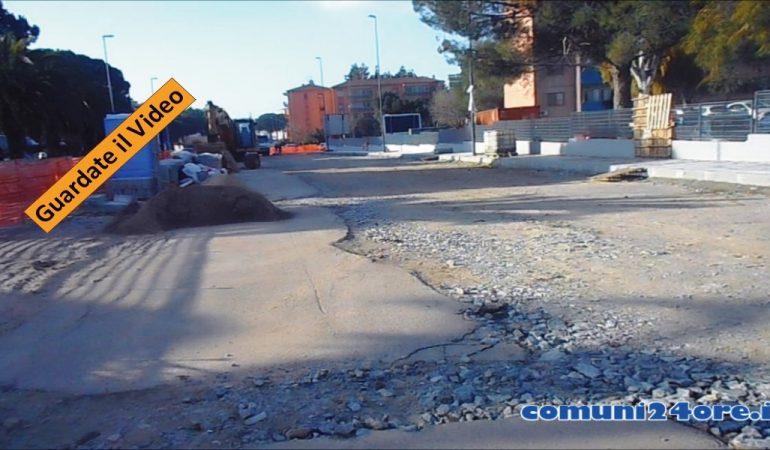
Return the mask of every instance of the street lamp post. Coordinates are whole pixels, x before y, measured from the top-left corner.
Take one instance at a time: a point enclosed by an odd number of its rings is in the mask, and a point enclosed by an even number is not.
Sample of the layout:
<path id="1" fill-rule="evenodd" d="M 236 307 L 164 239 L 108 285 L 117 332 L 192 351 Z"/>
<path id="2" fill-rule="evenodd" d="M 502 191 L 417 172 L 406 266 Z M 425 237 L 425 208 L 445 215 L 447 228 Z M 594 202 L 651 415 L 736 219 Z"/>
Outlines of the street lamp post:
<path id="1" fill-rule="evenodd" d="M 106 76 L 108 89 L 111 112 L 115 114 L 115 109 L 112 89 L 111 82 L 109 66 L 107 53 L 107 49 L 106 40 L 115 36 L 111 34 L 102 35 L 104 55 Z"/>
<path id="2" fill-rule="evenodd" d="M 156 77 L 152 77 L 150 78 L 151 90 L 151 95 L 153 94 L 155 90 L 154 87 L 154 81 L 158 80 L 158 78 Z"/>
<path id="3" fill-rule="evenodd" d="M 380 119 L 381 125 L 382 143 L 383 151 L 387 152 L 386 141 L 386 135 L 384 114 L 383 109 L 381 84 L 380 67 L 379 49 L 378 26 L 377 15 L 371 14 L 367 16 L 374 21 L 375 42 L 376 56 L 376 74 L 378 90 Z"/>
<path id="4" fill-rule="evenodd" d="M 318 60 L 319 64 L 320 74 L 320 85 L 323 86 L 324 86 L 323 67 L 322 58 L 319 56 L 318 56 L 314 58 L 317 60 Z"/>
<path id="5" fill-rule="evenodd" d="M 471 35 L 469 39 L 469 54 L 470 52 L 469 65 L 469 105 L 471 120 L 471 146 L 472 154 L 476 155 L 476 109 L 474 92 L 475 88 L 474 83 L 474 70 L 473 63 L 474 59 L 473 50 L 473 36 Z"/>

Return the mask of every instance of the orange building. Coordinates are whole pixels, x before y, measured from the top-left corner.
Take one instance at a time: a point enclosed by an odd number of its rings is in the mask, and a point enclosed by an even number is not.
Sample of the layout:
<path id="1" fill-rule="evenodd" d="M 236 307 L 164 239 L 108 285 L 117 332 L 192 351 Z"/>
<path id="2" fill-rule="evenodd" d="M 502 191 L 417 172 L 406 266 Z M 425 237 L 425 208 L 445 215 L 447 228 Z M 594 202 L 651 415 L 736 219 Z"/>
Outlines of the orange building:
<path id="1" fill-rule="evenodd" d="M 376 78 L 348 80 L 333 87 L 337 101 L 338 109 L 341 113 L 347 114 L 351 119 L 351 123 L 355 123 L 360 118 L 369 115 L 376 115 L 378 110 L 378 86 Z M 381 86 L 383 94 L 390 92 L 394 93 L 404 100 L 421 100 L 429 102 L 436 90 L 444 89 L 444 82 L 433 78 L 416 76 L 414 77 L 381 78 Z"/>
<path id="2" fill-rule="evenodd" d="M 324 131 L 324 114 L 335 114 L 337 110 L 335 96 L 332 89 L 314 85 L 312 81 L 308 84 L 289 90 L 284 94 L 288 97 L 288 124 L 287 131 L 289 140 L 296 143 L 303 143 L 308 141 L 313 134 L 319 130 Z"/>

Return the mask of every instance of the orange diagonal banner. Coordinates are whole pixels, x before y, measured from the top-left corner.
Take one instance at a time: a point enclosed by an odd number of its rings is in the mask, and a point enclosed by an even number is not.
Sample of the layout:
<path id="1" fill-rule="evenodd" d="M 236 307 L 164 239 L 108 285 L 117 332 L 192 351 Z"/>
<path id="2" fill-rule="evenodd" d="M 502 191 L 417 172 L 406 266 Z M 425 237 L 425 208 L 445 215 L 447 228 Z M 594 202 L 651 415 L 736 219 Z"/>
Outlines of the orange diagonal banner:
<path id="1" fill-rule="evenodd" d="M 24 212 L 47 233 L 79 206 L 86 198 L 92 194 L 122 166 L 195 101 L 194 97 L 172 78 L 167 82 L 80 161 L 32 204 Z"/>

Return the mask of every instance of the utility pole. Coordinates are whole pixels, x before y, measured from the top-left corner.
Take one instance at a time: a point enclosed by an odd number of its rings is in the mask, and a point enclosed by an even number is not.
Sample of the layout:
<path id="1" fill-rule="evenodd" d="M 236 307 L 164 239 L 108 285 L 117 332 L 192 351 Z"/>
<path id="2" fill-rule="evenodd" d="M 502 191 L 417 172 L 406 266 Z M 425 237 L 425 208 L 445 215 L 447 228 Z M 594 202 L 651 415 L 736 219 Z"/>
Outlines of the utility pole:
<path id="1" fill-rule="evenodd" d="M 107 50 L 106 39 L 115 37 L 111 33 L 106 35 L 102 35 L 104 55 L 105 66 L 107 82 L 111 112 L 115 114 L 115 109 L 112 89 L 111 82 L 110 73 L 108 61 Z"/>
<path id="2" fill-rule="evenodd" d="M 472 154 L 476 155 L 476 109 L 474 93 L 475 88 L 474 85 L 474 68 L 473 41 L 474 35 L 473 16 L 473 12 L 469 11 L 468 17 L 470 30 L 469 37 L 469 97 L 469 107 L 471 123 L 471 146 Z"/>
<path id="3" fill-rule="evenodd" d="M 475 88 L 474 85 L 474 73 L 473 62 L 474 58 L 473 53 L 473 37 L 471 36 L 469 40 L 469 50 L 470 54 L 469 63 L 469 107 L 471 119 L 471 144 L 472 154 L 476 155 L 476 109 L 474 93 Z"/>
<path id="4" fill-rule="evenodd" d="M 382 99 L 381 79 L 380 72 L 379 44 L 378 31 L 378 26 L 377 15 L 371 14 L 367 16 L 372 19 L 373 19 L 374 23 L 376 58 L 376 73 L 379 102 L 379 110 L 381 126 L 381 130 L 383 151 L 387 153 L 386 140 L 386 133 Z"/>
<path id="5" fill-rule="evenodd" d="M 489 14 L 477 13 L 469 9 L 468 14 L 469 48 L 469 93 L 470 97 L 469 102 L 469 108 L 471 117 L 472 153 L 476 155 L 476 108 L 474 94 L 474 64 L 473 44 L 475 33 L 475 29 L 473 21 L 473 16 L 494 18 L 497 17 L 512 17 L 512 13 L 508 12 L 503 14 Z"/>
<path id="6" fill-rule="evenodd" d="M 581 68 L 581 63 L 580 50 L 576 54 L 575 82 L 576 84 L 576 111 L 581 113 L 582 109 L 582 101 Z"/>

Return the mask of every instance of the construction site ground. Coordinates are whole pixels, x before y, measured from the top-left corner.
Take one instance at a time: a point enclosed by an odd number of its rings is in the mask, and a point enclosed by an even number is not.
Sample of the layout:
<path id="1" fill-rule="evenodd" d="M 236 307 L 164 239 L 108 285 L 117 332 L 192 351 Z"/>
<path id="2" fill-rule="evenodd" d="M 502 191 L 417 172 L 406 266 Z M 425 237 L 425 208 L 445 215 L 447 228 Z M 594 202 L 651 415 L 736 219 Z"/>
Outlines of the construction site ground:
<path id="1" fill-rule="evenodd" d="M 769 423 L 524 423 L 517 417 L 520 405 L 684 400 L 705 403 L 729 400 L 753 405 L 770 399 L 769 330 L 770 189 L 702 182 L 652 180 L 599 184 L 576 175 L 472 167 L 464 164 L 324 155 L 266 157 L 261 169 L 234 175 L 294 216 L 285 221 L 192 228 L 140 236 L 113 236 L 99 232 L 110 218 L 80 214 L 45 236 L 31 225 L 0 230 L 0 446 L 53 448 L 264 447 L 302 447 L 626 447 L 712 447 L 770 442 Z"/>

